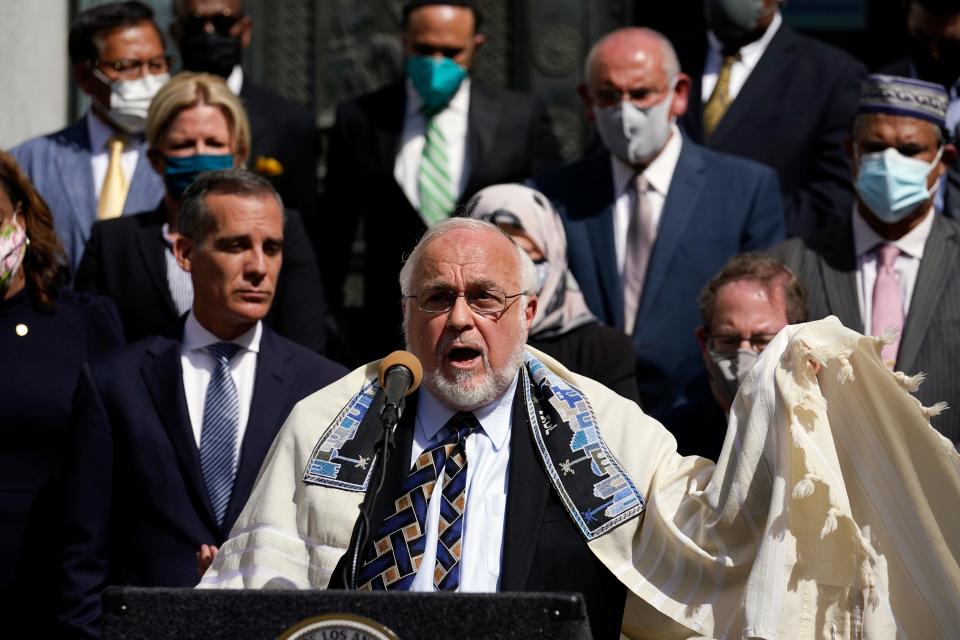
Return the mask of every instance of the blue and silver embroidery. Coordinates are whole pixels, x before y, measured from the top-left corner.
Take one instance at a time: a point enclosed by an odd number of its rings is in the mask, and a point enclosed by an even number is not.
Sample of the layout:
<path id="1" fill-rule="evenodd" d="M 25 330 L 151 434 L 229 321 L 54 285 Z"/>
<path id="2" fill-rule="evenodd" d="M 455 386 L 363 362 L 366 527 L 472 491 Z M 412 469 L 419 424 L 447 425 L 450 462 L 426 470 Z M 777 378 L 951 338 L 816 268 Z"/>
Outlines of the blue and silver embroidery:
<path id="1" fill-rule="evenodd" d="M 602 439 L 592 407 L 580 391 L 553 374 L 535 358 L 528 354 L 521 372 L 531 434 L 550 480 L 570 515 L 588 542 L 642 513 L 645 507 L 645 499 Z M 305 483 L 352 491 L 366 491 L 372 471 L 371 461 L 376 443 L 383 432 L 377 415 L 383 401 L 378 382 L 369 383 L 351 400 L 321 437 L 312 454 L 303 478 Z"/>
<path id="2" fill-rule="evenodd" d="M 531 384 L 524 384 L 529 419 L 535 441 L 553 486 L 588 542 L 640 514 L 645 507 L 645 500 L 601 437 L 592 408 L 581 392 L 553 374 L 535 358 L 527 354 L 523 376 L 531 375 L 537 393 L 530 393 Z"/>
<path id="3" fill-rule="evenodd" d="M 318 441 L 303 476 L 304 483 L 355 491 L 366 491 L 372 470 L 371 460 L 375 443 L 381 432 L 378 419 L 375 429 L 360 427 L 377 397 L 380 387 L 377 381 L 372 381 L 354 396 Z"/>

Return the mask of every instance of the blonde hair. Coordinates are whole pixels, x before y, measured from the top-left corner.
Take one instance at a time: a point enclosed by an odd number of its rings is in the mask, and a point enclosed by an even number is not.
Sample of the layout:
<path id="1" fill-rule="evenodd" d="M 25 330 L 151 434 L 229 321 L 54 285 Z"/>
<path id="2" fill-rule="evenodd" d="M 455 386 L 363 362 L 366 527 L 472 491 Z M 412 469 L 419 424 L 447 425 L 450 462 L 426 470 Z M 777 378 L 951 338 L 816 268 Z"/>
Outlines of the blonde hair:
<path id="1" fill-rule="evenodd" d="M 221 77 L 205 73 L 182 72 L 176 75 L 159 90 L 150 105 L 147 116 L 145 133 L 148 144 L 154 148 L 158 147 L 173 121 L 182 111 L 201 103 L 219 108 L 223 113 L 229 126 L 236 159 L 245 164 L 250 151 L 251 135 L 248 117 L 240 99 L 231 92 Z"/>

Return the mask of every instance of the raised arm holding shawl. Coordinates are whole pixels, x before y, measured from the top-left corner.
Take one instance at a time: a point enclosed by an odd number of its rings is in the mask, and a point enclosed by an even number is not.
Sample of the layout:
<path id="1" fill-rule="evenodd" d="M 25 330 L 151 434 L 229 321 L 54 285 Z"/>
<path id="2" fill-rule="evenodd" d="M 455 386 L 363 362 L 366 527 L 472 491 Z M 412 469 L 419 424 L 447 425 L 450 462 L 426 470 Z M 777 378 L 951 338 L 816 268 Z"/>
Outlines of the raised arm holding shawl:
<path id="1" fill-rule="evenodd" d="M 526 367 L 552 405 L 569 390 L 578 395 L 596 426 L 618 469 L 642 495 L 638 514 L 588 539 L 591 550 L 629 588 L 623 634 L 636 638 L 663 626 L 650 607 L 691 630 L 685 634 L 663 631 L 661 637 L 685 636 L 791 638 L 946 638 L 960 627 L 960 459 L 953 446 L 929 426 L 928 417 L 940 407 L 925 409 L 906 392 L 921 380 L 888 371 L 879 358 L 879 340 L 854 333 L 831 319 L 786 328 L 765 351 L 743 385 L 734 406 L 723 451 L 716 467 L 705 459 L 678 456 L 672 436 L 637 407 L 589 379 L 577 376 L 542 354 L 529 350 Z M 369 382 L 377 376 L 374 362 L 298 403 L 269 453 L 248 504 L 200 586 L 210 588 L 324 588 L 347 545 L 363 493 L 303 482 L 316 458 L 318 444 L 334 423 L 350 425 L 348 417 L 370 405 Z M 542 454 L 552 480 L 562 474 L 562 461 Z M 585 515 L 565 499 L 574 521 Z M 615 472 L 605 465 L 593 469 L 597 476 Z"/>

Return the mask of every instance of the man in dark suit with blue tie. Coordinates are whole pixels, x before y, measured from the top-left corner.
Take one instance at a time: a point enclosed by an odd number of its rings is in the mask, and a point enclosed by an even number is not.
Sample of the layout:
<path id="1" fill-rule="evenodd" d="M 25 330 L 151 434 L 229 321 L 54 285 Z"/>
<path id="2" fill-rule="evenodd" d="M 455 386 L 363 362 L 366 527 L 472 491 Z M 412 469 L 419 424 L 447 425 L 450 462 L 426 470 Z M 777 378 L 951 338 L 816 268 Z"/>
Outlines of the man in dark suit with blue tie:
<path id="1" fill-rule="evenodd" d="M 164 194 L 163 183 L 146 158 L 146 144 L 143 133 L 148 106 L 155 93 L 169 78 L 170 63 L 162 35 L 153 19 L 153 10 L 139 2 L 118 2 L 94 7 L 80 13 L 69 30 L 69 52 L 75 79 L 81 90 L 92 98 L 88 113 L 65 129 L 29 140 L 10 151 L 48 204 L 58 233 L 66 249 L 72 270 L 77 268 L 94 221 L 155 209 Z"/>
<path id="2" fill-rule="evenodd" d="M 609 33 L 591 50 L 586 63 L 586 83 L 580 90 L 603 142 L 577 162 L 536 180 L 536 187 L 552 200 L 565 221 L 570 265 L 592 312 L 603 322 L 622 329 L 635 338 L 637 373 L 643 409 L 652 414 L 710 393 L 700 353 L 691 337 L 699 322 L 696 299 L 702 286 L 735 253 L 766 248 L 784 237 L 784 225 L 776 174 L 759 164 L 710 151 L 682 137 L 673 120 L 685 112 L 691 80 L 681 72 L 672 46 L 660 33 L 647 29 L 629 28 Z"/>
<path id="3" fill-rule="evenodd" d="M 179 217 L 180 235 L 174 247 L 179 265 L 192 274 L 194 306 L 172 334 L 148 338 L 86 365 L 81 372 L 71 416 L 72 435 L 64 475 L 59 621 L 63 635 L 97 637 L 101 592 L 107 585 L 192 586 L 199 580 L 196 556 L 202 545 L 220 545 L 245 503 L 266 452 L 295 403 L 346 373 L 346 369 L 274 333 L 261 322 L 272 302 L 283 253 L 283 210 L 276 192 L 265 179 L 241 169 L 205 173 L 185 192 Z"/>

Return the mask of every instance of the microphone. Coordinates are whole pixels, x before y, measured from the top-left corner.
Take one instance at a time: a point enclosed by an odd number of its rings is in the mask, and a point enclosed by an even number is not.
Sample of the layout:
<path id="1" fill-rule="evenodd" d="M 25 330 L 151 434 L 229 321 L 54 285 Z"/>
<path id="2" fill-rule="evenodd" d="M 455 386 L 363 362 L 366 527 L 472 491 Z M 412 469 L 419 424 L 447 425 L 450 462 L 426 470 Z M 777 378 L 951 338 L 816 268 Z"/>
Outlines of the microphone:
<path id="1" fill-rule="evenodd" d="M 422 378 L 422 367 L 417 357 L 407 351 L 399 350 L 393 352 L 382 360 L 379 366 L 379 381 L 384 393 L 384 404 L 380 414 L 381 419 L 385 427 L 392 430 L 398 422 L 402 414 L 405 404 L 404 398 L 418 388 Z"/>

